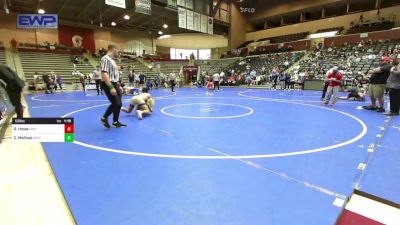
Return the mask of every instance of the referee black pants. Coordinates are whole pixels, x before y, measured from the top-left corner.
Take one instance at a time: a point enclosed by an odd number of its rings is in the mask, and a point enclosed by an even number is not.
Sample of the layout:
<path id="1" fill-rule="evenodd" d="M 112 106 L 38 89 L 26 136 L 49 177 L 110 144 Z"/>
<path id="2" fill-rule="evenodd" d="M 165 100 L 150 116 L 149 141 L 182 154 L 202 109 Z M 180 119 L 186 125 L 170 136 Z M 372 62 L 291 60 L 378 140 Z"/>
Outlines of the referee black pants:
<path id="1" fill-rule="evenodd" d="M 390 112 L 398 114 L 400 109 L 400 89 L 390 89 L 389 93 L 390 101 Z"/>
<path id="2" fill-rule="evenodd" d="M 95 81 L 97 93 L 99 96 L 101 91 L 102 94 L 103 92 L 103 86 L 101 84 L 101 79 L 96 79 Z"/>
<path id="3" fill-rule="evenodd" d="M 174 89 L 176 84 L 174 80 L 170 80 L 170 83 L 169 81 L 172 92 L 174 92 Z"/>
<path id="4" fill-rule="evenodd" d="M 115 122 L 119 121 L 119 116 L 122 105 L 122 94 L 118 83 L 114 82 L 111 82 L 111 83 L 116 90 L 117 91 L 117 95 L 113 96 L 112 94 L 111 96 L 110 90 L 105 83 L 106 82 L 101 82 L 101 86 L 103 89 L 105 93 L 111 104 L 107 109 L 103 116 L 104 118 L 108 118 L 112 113 L 113 115 L 113 122 Z"/>
<path id="5" fill-rule="evenodd" d="M 219 81 L 214 81 L 214 91 L 217 87 L 219 91 L 220 88 L 220 85 Z"/>

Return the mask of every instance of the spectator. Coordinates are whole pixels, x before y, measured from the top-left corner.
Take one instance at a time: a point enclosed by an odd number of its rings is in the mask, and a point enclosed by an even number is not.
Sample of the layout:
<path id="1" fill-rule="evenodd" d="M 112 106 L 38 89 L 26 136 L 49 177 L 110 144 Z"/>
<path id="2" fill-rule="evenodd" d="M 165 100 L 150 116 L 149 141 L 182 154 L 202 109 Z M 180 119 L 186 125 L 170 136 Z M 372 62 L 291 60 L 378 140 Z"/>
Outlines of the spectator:
<path id="1" fill-rule="evenodd" d="M 147 79 L 145 78 L 147 78 L 143 72 L 141 72 L 139 76 L 139 86 L 142 87 L 145 83 Z"/>
<path id="2" fill-rule="evenodd" d="M 371 100 L 371 105 L 369 106 L 363 106 L 363 109 L 370 110 L 375 110 L 378 112 L 385 112 L 384 105 L 384 94 L 386 86 L 387 81 L 390 74 L 391 67 L 388 61 L 384 60 L 383 59 L 381 66 L 370 72 L 370 84 L 368 92 L 369 95 Z M 380 107 L 376 107 L 376 100 L 378 100 L 380 105 Z"/>
<path id="3" fill-rule="evenodd" d="M 53 91 L 51 87 L 51 83 L 50 79 L 51 79 L 48 73 L 44 72 L 42 76 L 42 79 L 45 85 L 45 94 L 49 94 L 54 92 Z"/>
<path id="4" fill-rule="evenodd" d="M 95 81 L 96 89 L 98 97 L 100 94 L 103 95 L 103 89 L 101 83 L 101 70 L 100 66 L 97 66 L 96 71 L 95 69 L 92 73 L 93 78 Z"/>
<path id="5" fill-rule="evenodd" d="M 16 52 L 17 50 L 17 45 L 18 43 L 15 38 L 11 38 L 13 39 L 10 41 L 11 46 L 13 51 Z"/>
<path id="6" fill-rule="evenodd" d="M 150 90 L 154 89 L 153 88 L 153 82 L 152 84 L 151 80 L 147 80 L 146 83 L 146 87 Z"/>
<path id="7" fill-rule="evenodd" d="M 62 83 L 63 85 L 63 80 L 61 76 L 62 75 L 56 75 L 56 86 L 57 84 L 61 91 L 63 90 Z"/>
<path id="8" fill-rule="evenodd" d="M 128 79 L 129 85 L 130 87 L 134 87 L 135 77 L 134 72 L 135 71 L 130 68 L 128 74 Z"/>
<path id="9" fill-rule="evenodd" d="M 390 116 L 397 116 L 399 115 L 400 105 L 400 67 L 399 62 L 396 58 L 394 61 L 393 59 L 393 67 L 392 67 L 390 75 L 387 81 L 387 88 L 389 88 L 390 106 L 390 112 L 386 113 L 385 114 L 385 115 Z"/>
<path id="10" fill-rule="evenodd" d="M 154 80 L 156 90 L 157 89 L 158 89 L 161 83 L 161 78 L 159 73 L 158 72 Z"/>

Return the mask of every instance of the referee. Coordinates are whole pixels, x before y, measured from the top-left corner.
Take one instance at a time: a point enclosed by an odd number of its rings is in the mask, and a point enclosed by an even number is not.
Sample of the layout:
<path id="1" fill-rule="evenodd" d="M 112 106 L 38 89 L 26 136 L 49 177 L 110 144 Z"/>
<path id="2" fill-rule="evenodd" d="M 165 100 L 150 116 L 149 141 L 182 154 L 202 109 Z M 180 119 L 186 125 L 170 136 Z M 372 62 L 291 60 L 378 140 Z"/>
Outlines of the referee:
<path id="1" fill-rule="evenodd" d="M 101 72 L 102 80 L 101 85 L 105 93 L 111 104 L 107 109 L 103 116 L 101 120 L 102 125 L 107 128 L 110 128 L 110 125 L 108 121 L 108 117 L 113 113 L 113 121 L 112 125 L 115 127 L 125 127 L 126 125 L 119 122 L 119 116 L 122 105 L 122 98 L 121 87 L 119 81 L 120 78 L 118 68 L 116 62 L 114 61 L 118 56 L 118 50 L 117 46 L 113 45 L 109 45 L 107 54 L 101 58 Z"/>

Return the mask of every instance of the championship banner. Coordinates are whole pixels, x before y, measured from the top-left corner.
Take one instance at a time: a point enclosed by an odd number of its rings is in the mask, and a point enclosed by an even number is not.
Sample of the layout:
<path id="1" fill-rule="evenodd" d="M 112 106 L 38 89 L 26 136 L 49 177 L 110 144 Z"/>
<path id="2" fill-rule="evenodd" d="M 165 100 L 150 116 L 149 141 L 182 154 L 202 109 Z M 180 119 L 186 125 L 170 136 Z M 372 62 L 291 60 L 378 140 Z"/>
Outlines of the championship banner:
<path id="1" fill-rule="evenodd" d="M 208 33 L 207 22 L 208 24 L 208 16 L 205 15 L 201 15 L 200 27 L 200 31 L 203 33 Z"/>
<path id="2" fill-rule="evenodd" d="M 191 9 L 193 9 L 193 0 L 186 0 L 186 8 Z"/>
<path id="3" fill-rule="evenodd" d="M 176 7 L 177 5 L 177 0 L 168 0 L 167 2 L 168 6 L 171 6 Z"/>
<path id="4" fill-rule="evenodd" d="M 178 21 L 179 25 L 177 25 L 181 28 L 185 28 L 185 30 L 187 26 L 186 21 L 186 9 L 179 7 L 178 8 L 178 19 L 179 23 Z"/>
<path id="5" fill-rule="evenodd" d="M 193 23 L 193 11 L 187 10 L 186 11 L 187 17 L 186 16 L 187 20 L 186 24 L 187 28 L 187 29 L 192 30 L 194 30 Z"/>
<path id="6" fill-rule="evenodd" d="M 207 24 L 208 28 L 208 32 L 206 33 L 210 34 L 213 34 L 213 18 L 212 17 L 208 17 L 208 26 Z"/>
<path id="7" fill-rule="evenodd" d="M 151 0 L 135 0 L 135 12 L 144 14 L 151 15 Z"/>
<path id="8" fill-rule="evenodd" d="M 125 10 L 126 6 L 126 0 L 105 0 L 105 4 L 121 8 L 124 8 Z"/>
<path id="9" fill-rule="evenodd" d="M 193 29 L 196 31 L 200 32 L 201 28 L 200 30 L 200 14 L 195 12 L 193 12 Z"/>
<path id="10" fill-rule="evenodd" d="M 186 1 L 184 0 L 177 0 L 177 4 L 178 6 L 182 6 L 185 7 L 186 5 Z"/>

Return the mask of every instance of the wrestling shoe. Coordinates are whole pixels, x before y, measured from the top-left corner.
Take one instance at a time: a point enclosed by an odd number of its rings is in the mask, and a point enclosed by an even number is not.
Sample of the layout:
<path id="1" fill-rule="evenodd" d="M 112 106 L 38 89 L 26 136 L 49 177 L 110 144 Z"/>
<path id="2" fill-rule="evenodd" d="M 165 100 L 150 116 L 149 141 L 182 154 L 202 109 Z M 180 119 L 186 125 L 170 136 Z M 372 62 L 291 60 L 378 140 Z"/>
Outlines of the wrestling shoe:
<path id="1" fill-rule="evenodd" d="M 105 128 L 110 128 L 111 127 L 107 119 L 103 117 L 100 119 L 100 121 Z"/>
<path id="2" fill-rule="evenodd" d="M 385 112 L 385 109 L 381 107 L 378 107 L 376 110 L 376 112 L 383 113 L 381 112 Z"/>
<path id="3" fill-rule="evenodd" d="M 399 116 L 399 113 L 396 113 L 388 112 L 383 114 L 386 116 Z"/>
<path id="4" fill-rule="evenodd" d="M 378 108 L 371 106 L 362 106 L 363 109 L 370 110 L 375 110 Z"/>
<path id="5" fill-rule="evenodd" d="M 136 113 L 138 119 L 141 120 L 143 119 L 143 116 L 141 112 L 137 110 Z"/>
<path id="6" fill-rule="evenodd" d="M 128 125 L 124 124 L 123 124 L 118 121 L 117 122 L 113 122 L 112 124 L 113 126 L 118 128 L 122 127 L 126 127 Z"/>

